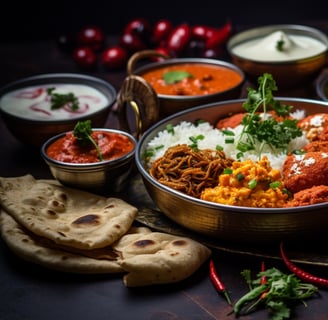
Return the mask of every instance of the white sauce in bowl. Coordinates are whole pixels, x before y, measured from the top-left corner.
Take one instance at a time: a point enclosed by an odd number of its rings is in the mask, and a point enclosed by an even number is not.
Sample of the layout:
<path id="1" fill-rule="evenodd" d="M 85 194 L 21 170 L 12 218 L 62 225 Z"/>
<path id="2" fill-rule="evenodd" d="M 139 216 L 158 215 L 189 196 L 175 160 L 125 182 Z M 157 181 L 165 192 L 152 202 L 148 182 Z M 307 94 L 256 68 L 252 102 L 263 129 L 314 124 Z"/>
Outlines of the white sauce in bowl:
<path id="1" fill-rule="evenodd" d="M 287 34 L 282 31 L 276 31 L 265 37 L 252 39 L 241 43 L 232 48 L 232 53 L 238 56 L 255 61 L 279 62 L 284 61 L 290 61 L 308 58 L 322 53 L 327 50 L 327 46 L 322 42 L 312 37 L 301 35 L 297 35 Z M 281 45 L 280 50 L 278 49 L 280 43 Z"/>
<path id="2" fill-rule="evenodd" d="M 26 119 L 42 121 L 65 120 L 83 117 L 89 114 L 92 114 L 101 110 L 109 105 L 110 101 L 102 92 L 90 86 L 79 84 L 48 84 L 44 86 L 31 86 L 9 92 L 3 95 L 0 101 L 0 108 L 8 114 Z M 78 100 L 79 106 L 76 110 L 72 110 L 68 104 L 60 108 L 54 109 L 51 108 L 51 98 L 47 92 L 47 88 L 54 88 L 53 93 L 64 94 L 72 93 Z"/>

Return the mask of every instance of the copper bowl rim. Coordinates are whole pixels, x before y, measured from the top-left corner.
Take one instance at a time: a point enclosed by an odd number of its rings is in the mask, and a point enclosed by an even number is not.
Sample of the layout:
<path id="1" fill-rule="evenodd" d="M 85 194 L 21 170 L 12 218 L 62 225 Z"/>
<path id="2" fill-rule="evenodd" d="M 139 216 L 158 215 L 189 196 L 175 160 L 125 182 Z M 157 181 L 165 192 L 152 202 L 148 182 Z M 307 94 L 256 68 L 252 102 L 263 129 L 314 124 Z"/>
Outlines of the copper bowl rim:
<path id="1" fill-rule="evenodd" d="M 137 167 L 143 178 L 144 179 L 158 189 L 168 193 L 177 198 L 194 204 L 213 209 L 217 209 L 219 211 L 227 211 L 232 213 L 240 213 L 247 214 L 247 213 L 263 215 L 265 213 L 284 214 L 299 213 L 304 211 L 324 209 L 328 207 L 328 202 L 304 206 L 281 208 L 256 208 L 250 207 L 234 206 L 216 203 L 199 199 L 193 197 L 177 191 L 160 183 L 150 176 L 143 163 L 142 156 L 144 152 L 144 149 L 147 144 L 157 133 L 165 128 L 167 123 L 188 113 L 191 113 L 196 110 L 200 110 L 210 108 L 214 108 L 235 103 L 242 103 L 246 99 L 233 99 L 194 107 L 180 112 L 170 116 L 160 121 L 148 129 L 142 136 L 137 145 L 135 157 Z M 328 103 L 311 99 L 284 97 L 278 97 L 277 100 L 280 100 L 293 102 L 294 101 L 312 103 L 324 106 L 327 106 L 327 113 L 328 111 Z"/>

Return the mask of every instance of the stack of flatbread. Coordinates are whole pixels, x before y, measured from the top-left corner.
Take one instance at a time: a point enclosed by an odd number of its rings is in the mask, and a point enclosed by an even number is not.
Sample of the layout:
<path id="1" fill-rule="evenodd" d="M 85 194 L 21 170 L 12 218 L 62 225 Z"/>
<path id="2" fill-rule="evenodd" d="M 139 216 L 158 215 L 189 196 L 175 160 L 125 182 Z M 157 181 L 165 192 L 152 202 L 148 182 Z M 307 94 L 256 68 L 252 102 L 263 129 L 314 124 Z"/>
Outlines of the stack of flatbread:
<path id="1" fill-rule="evenodd" d="M 133 223 L 138 211 L 135 207 L 118 198 L 99 196 L 88 192 L 77 190 L 60 185 L 57 181 L 36 179 L 31 174 L 18 177 L 0 177 L 0 201 L 1 205 L 0 220 L 0 229 L 2 238 L 12 251 L 25 260 L 60 271 L 79 273 L 123 273 L 123 283 L 128 287 L 177 282 L 190 276 L 207 260 L 211 253 L 209 248 L 191 239 L 159 232 L 154 232 L 146 227 L 134 227 Z"/>

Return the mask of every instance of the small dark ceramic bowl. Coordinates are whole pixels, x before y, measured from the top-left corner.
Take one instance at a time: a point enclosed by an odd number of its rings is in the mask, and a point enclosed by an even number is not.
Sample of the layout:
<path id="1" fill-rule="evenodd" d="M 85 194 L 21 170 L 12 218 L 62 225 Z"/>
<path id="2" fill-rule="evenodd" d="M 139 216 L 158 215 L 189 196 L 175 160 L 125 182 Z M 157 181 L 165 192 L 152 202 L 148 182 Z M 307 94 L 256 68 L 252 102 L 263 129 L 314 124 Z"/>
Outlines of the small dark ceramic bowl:
<path id="1" fill-rule="evenodd" d="M 227 44 L 227 48 L 231 58 L 232 62 L 244 71 L 249 80 L 255 83 L 259 77 L 264 73 L 268 73 L 272 74 L 277 83 L 278 89 L 285 89 L 300 86 L 309 83 L 315 79 L 327 63 L 328 55 L 328 37 L 322 32 L 314 28 L 298 25 L 288 25 L 273 25 L 258 27 L 243 31 L 231 37 Z M 277 31 L 281 31 L 290 36 L 305 36 L 316 40 L 323 44 L 324 49 L 320 52 L 301 58 L 275 61 L 271 59 L 265 60 L 254 54 L 251 58 L 247 58 L 240 54 L 235 53 L 234 49 L 239 45 L 251 40 L 262 39 Z"/>
<path id="2" fill-rule="evenodd" d="M 0 89 L 0 112 L 3 119 L 10 132 L 19 140 L 23 143 L 34 146 L 39 147 L 49 138 L 59 133 L 72 130 L 77 122 L 90 119 L 93 127 L 101 127 L 105 124 L 109 112 L 116 99 L 116 91 L 112 85 L 105 81 L 98 78 L 80 74 L 54 73 L 56 74 L 46 74 L 25 78 L 9 84 Z M 53 113 L 49 106 L 47 111 L 42 104 L 48 97 L 43 98 L 43 101 L 34 101 L 33 94 L 37 94 L 38 89 L 42 90 L 47 87 L 55 87 L 63 85 L 83 85 L 101 94 L 105 102 L 98 108 L 94 110 L 95 104 L 92 100 L 88 101 L 88 112 L 67 112 L 67 116 L 55 119 L 50 116 L 45 115 Z M 25 111 L 18 113 L 11 108 L 6 108 L 6 97 L 14 96 L 18 96 L 16 105 L 21 102 L 23 97 L 26 98 L 27 93 L 29 95 L 25 101 L 31 100 L 30 104 L 20 109 L 27 109 L 34 108 L 35 112 L 27 117 Z M 34 92 L 29 88 L 37 88 Z M 42 108 L 38 108 L 39 104 Z"/>
<path id="3" fill-rule="evenodd" d="M 71 163 L 59 161 L 53 159 L 47 155 L 47 150 L 50 145 L 57 140 L 66 135 L 66 131 L 57 135 L 47 140 L 41 147 L 41 154 L 43 159 L 47 163 L 54 178 L 56 179 L 64 185 L 97 193 L 106 194 L 119 192 L 124 188 L 134 166 L 135 156 L 135 150 L 137 143 L 134 137 L 130 134 L 124 131 L 114 129 L 94 128 L 93 130 L 110 132 L 111 133 L 117 133 L 125 136 L 130 139 L 134 147 L 130 152 L 116 159 L 103 161 L 92 163 Z"/>

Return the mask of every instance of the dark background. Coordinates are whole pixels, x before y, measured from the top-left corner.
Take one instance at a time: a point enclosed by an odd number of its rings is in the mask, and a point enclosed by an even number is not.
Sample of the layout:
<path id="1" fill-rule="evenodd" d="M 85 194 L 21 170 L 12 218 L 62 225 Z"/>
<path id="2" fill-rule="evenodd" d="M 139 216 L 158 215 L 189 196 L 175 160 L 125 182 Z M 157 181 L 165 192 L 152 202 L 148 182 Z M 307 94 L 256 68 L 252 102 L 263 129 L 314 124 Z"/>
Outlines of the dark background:
<path id="1" fill-rule="evenodd" d="M 63 33 L 74 32 L 87 24 L 95 24 L 101 27 L 108 34 L 118 34 L 129 20 L 138 17 L 146 18 L 152 23 L 161 18 L 168 18 L 175 24 L 186 22 L 193 24 L 204 24 L 214 26 L 220 26 L 229 18 L 234 25 L 248 26 L 281 23 L 291 23 L 296 24 L 300 22 L 310 25 L 312 21 L 328 20 L 328 11 L 322 7 L 324 1 L 320 0 L 300 1 L 277 0 L 273 1 L 264 0 L 260 1 L 202 0 L 187 1 L 183 0 L 136 0 L 132 1 L 116 0 L 77 0 L 40 1 L 36 0 L 26 1 L 19 1 L 8 0 L 1 10 L 0 31 L 0 38 L 2 42 L 28 40 L 38 40 L 53 37 Z"/>

